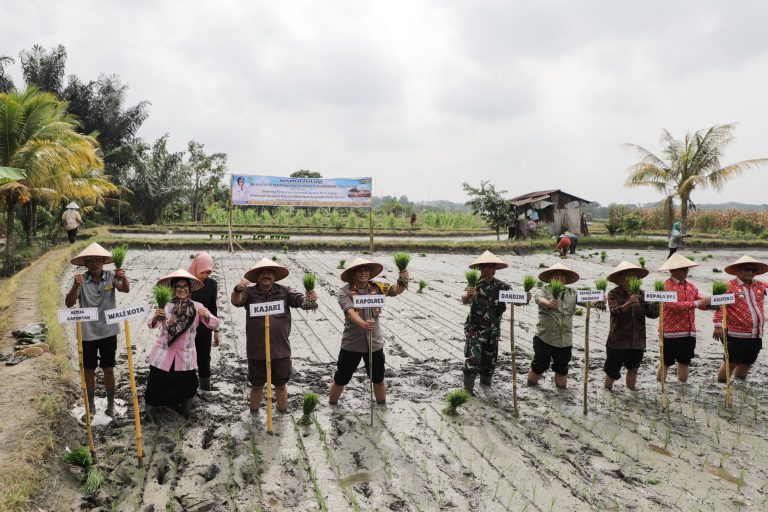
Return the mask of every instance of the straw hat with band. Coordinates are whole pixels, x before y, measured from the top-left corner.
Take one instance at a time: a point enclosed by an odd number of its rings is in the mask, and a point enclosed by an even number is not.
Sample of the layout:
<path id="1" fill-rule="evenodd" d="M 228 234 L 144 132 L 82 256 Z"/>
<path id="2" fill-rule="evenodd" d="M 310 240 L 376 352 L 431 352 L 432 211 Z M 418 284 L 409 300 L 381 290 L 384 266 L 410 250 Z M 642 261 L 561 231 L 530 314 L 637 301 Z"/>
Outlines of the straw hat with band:
<path id="1" fill-rule="evenodd" d="M 731 275 L 736 275 L 737 271 L 737 267 L 744 265 L 751 265 L 757 269 L 755 275 L 760 275 L 768 272 L 768 264 L 762 263 L 751 257 L 745 255 L 740 258 L 735 262 L 730 265 L 726 266 L 724 269 L 725 272 Z"/>
<path id="2" fill-rule="evenodd" d="M 164 277 L 157 281 L 157 285 L 162 285 L 170 287 L 173 280 L 180 279 L 185 279 L 189 281 L 190 285 L 190 291 L 192 292 L 200 290 L 204 286 L 203 283 L 190 273 L 183 269 L 179 269 L 174 272 Z"/>
<path id="3" fill-rule="evenodd" d="M 112 263 L 112 254 L 97 243 L 92 243 L 70 261 L 72 265 L 81 266 L 85 266 L 85 260 L 88 258 L 92 258 L 97 257 L 105 259 L 104 264 Z"/>
<path id="4" fill-rule="evenodd" d="M 626 273 L 630 273 L 634 274 L 639 278 L 643 278 L 650 274 L 648 270 L 638 265 L 623 260 L 613 271 L 612 273 L 607 276 L 607 280 L 615 284 L 620 284 L 620 278 Z"/>
<path id="5" fill-rule="evenodd" d="M 356 269 L 363 266 L 367 266 L 369 269 L 369 279 L 378 276 L 383 270 L 383 265 L 366 259 L 357 257 L 353 261 L 349 263 L 348 267 L 341 273 L 341 280 L 348 283 L 352 283 L 353 276 Z"/>
<path id="6" fill-rule="evenodd" d="M 263 257 L 255 266 L 250 269 L 244 274 L 244 278 L 252 282 L 257 282 L 259 273 L 263 270 L 273 270 L 275 277 L 274 281 L 276 282 L 283 279 L 289 275 L 289 270 L 284 266 L 276 262 L 265 257 Z"/>
<path id="7" fill-rule="evenodd" d="M 561 263 L 556 263 L 547 269 L 539 274 L 538 278 L 542 281 L 549 283 L 551 279 L 552 274 L 558 272 L 563 272 L 566 276 L 566 284 L 572 284 L 580 279 L 580 275 L 565 265 Z"/>
<path id="8" fill-rule="evenodd" d="M 470 264 L 469 268 L 473 269 L 477 269 L 480 265 L 487 264 L 493 264 L 497 270 L 507 268 L 508 264 L 495 255 L 489 251 L 485 251 Z"/>
<path id="9" fill-rule="evenodd" d="M 681 269 L 690 268 L 698 266 L 699 264 L 685 257 L 678 253 L 674 253 L 659 269 L 659 271 L 667 271 Z"/>

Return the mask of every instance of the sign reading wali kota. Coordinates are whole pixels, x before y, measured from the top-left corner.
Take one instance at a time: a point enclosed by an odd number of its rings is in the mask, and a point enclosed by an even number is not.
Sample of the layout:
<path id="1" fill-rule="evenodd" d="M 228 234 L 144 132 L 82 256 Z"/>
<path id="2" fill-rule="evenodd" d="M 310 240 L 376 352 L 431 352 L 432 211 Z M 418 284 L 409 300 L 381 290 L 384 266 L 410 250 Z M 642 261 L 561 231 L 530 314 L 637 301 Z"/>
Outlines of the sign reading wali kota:
<path id="1" fill-rule="evenodd" d="M 105 311 L 106 324 L 113 324 L 139 317 L 145 317 L 149 315 L 150 311 L 148 306 L 144 304 L 140 304 L 136 305 L 132 305 Z"/>
<path id="2" fill-rule="evenodd" d="M 353 306 L 356 308 L 380 308 L 385 306 L 385 295 L 357 295 L 353 297 Z"/>
<path id="3" fill-rule="evenodd" d="M 527 303 L 527 293 L 523 291 L 500 290 L 499 295 L 499 302 L 509 303 L 516 304 L 523 304 Z"/>
<path id="4" fill-rule="evenodd" d="M 67 308 L 67 309 L 58 309 L 58 317 L 59 323 L 66 324 L 66 323 L 83 322 L 98 321 L 99 319 L 98 308 Z"/>
<path id="5" fill-rule="evenodd" d="M 670 303 L 677 302 L 677 292 L 644 291 L 644 300 L 647 302 L 666 302 Z"/>
<path id="6" fill-rule="evenodd" d="M 257 303 L 251 303 L 249 309 L 251 318 L 252 317 L 269 316 L 284 313 L 284 301 L 280 301 Z"/>

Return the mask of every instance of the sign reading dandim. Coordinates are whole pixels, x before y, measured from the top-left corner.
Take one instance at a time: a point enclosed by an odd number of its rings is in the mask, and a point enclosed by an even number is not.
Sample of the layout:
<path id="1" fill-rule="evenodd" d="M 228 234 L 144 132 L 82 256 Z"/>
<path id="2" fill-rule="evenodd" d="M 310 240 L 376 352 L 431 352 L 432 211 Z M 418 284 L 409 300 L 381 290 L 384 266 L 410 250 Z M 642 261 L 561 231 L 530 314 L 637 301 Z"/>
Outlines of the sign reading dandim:
<path id="1" fill-rule="evenodd" d="M 499 302 L 509 303 L 516 304 L 523 304 L 527 303 L 527 293 L 523 291 L 517 291 L 501 290 L 499 293 Z"/>
<path id="2" fill-rule="evenodd" d="M 232 205 L 302 206 L 345 207 L 370 207 L 372 199 L 372 181 L 371 177 L 363 178 L 300 178 L 233 174 L 231 178 Z"/>

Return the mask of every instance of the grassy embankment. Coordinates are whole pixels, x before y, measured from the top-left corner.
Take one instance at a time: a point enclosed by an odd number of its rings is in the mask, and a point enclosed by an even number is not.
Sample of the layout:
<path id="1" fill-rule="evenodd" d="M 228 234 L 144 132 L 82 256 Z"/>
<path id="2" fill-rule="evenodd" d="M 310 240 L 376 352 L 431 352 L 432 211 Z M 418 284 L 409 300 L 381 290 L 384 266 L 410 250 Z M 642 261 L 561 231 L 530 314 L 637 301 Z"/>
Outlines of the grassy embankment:
<path id="1" fill-rule="evenodd" d="M 0 332 L 9 333 L 14 326 L 13 305 L 19 286 L 28 286 L 32 283 L 37 286 L 36 297 L 39 309 L 39 317 L 48 327 L 47 342 L 51 349 L 52 357 L 44 356 L 38 361 L 45 366 L 39 373 L 46 391 L 35 398 L 34 403 L 40 417 L 33 430 L 16 444 L 3 447 L 18 454 L 15 460 L 9 467 L 0 469 L 0 510 L 24 510 L 50 490 L 49 484 L 52 472 L 57 468 L 56 460 L 60 452 L 61 435 L 70 419 L 66 409 L 75 388 L 74 376 L 70 365 L 65 329 L 58 323 L 57 310 L 62 306 L 59 293 L 50 292 L 59 289 L 59 277 L 64 267 L 75 253 L 85 246 L 87 242 L 79 242 L 73 246 L 59 249 L 45 256 L 20 272 L 0 283 L 4 293 L 0 296 Z"/>
<path id="2" fill-rule="evenodd" d="M 274 234 L 304 235 L 321 236 L 369 236 L 369 229 L 367 225 L 356 228 L 343 227 L 339 229 L 328 226 L 321 227 L 305 225 L 301 226 L 285 225 L 264 226 L 260 225 L 242 225 L 233 227 L 233 234 L 247 236 L 263 234 L 267 235 Z M 177 234 L 196 234 L 211 235 L 219 237 L 228 233 L 228 226 L 193 224 L 186 225 L 170 224 L 168 225 L 138 225 L 116 226 L 109 227 L 111 232 L 120 233 L 149 234 L 164 234 L 170 232 Z M 425 228 L 406 229 L 374 227 L 374 236 L 408 236 L 431 237 L 492 235 L 496 232 L 487 228 L 458 230 L 448 229 L 444 230 Z"/>

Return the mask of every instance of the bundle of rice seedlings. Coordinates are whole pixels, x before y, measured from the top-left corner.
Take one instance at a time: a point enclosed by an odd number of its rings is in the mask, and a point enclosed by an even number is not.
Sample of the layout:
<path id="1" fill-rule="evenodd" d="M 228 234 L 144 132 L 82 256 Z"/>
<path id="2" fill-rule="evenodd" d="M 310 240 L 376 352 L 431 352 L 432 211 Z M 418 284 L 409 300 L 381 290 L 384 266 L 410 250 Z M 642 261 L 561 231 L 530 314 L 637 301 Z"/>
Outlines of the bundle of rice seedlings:
<path id="1" fill-rule="evenodd" d="M 447 407 L 442 411 L 446 414 L 450 416 L 454 416 L 458 415 L 458 407 L 459 407 L 467 402 L 470 396 L 466 390 L 462 389 L 449 392 L 445 398 L 447 402 Z"/>
<path id="2" fill-rule="evenodd" d="M 98 469 L 94 467 L 90 467 L 87 472 L 86 476 L 80 488 L 81 492 L 85 495 L 89 495 L 96 491 L 103 483 L 104 479 L 102 472 Z"/>
<path id="3" fill-rule="evenodd" d="M 301 418 L 298 422 L 298 424 L 303 425 L 310 425 L 312 421 L 311 416 L 315 409 L 319 401 L 319 396 L 312 392 L 304 394 L 302 404 L 302 410 L 303 414 Z"/>
<path id="4" fill-rule="evenodd" d="M 545 283 L 542 281 L 537 279 L 536 283 L 536 287 L 538 288 L 542 288 L 543 287 Z"/>
<path id="5" fill-rule="evenodd" d="M 523 279 L 523 287 L 525 292 L 529 292 L 536 284 L 537 280 L 533 275 L 526 275 Z"/>
<path id="6" fill-rule="evenodd" d="M 603 251 L 600 252 L 600 256 L 601 262 L 605 262 L 607 258 L 607 252 L 603 250 Z"/>
<path id="7" fill-rule="evenodd" d="M 654 290 L 658 292 L 662 292 L 665 291 L 665 282 L 660 280 L 658 280 L 654 282 Z"/>
<path id="8" fill-rule="evenodd" d="M 71 450 L 68 447 L 67 450 L 62 457 L 63 461 L 68 464 L 86 469 L 92 465 L 93 461 L 91 451 L 85 446 L 79 446 Z"/>
<path id="9" fill-rule="evenodd" d="M 396 252 L 393 257 L 395 264 L 400 272 L 406 270 L 411 258 L 410 254 L 403 252 Z"/>
<path id="10" fill-rule="evenodd" d="M 480 280 L 481 274 L 479 270 L 475 269 L 470 270 L 465 272 L 465 277 L 467 281 L 469 288 L 475 288 Z"/>
<path id="11" fill-rule="evenodd" d="M 597 289 L 602 291 L 606 291 L 608 283 L 607 279 L 601 278 L 595 281 L 596 290 Z"/>
<path id="12" fill-rule="evenodd" d="M 111 254 L 113 262 L 115 265 L 116 269 L 121 269 L 125 260 L 128 248 L 127 244 L 123 244 L 112 249 Z"/>
<path id="13" fill-rule="evenodd" d="M 337 268 L 340 269 L 344 269 L 345 267 L 346 260 L 344 259 L 340 259 Z"/>
<path id="14" fill-rule="evenodd" d="M 631 278 L 628 283 L 629 288 L 631 293 L 635 295 L 639 295 L 641 291 L 642 285 L 642 280 L 637 278 Z"/>
<path id="15" fill-rule="evenodd" d="M 167 304 L 173 299 L 173 292 L 171 288 L 167 286 L 163 285 L 158 285 L 154 287 L 153 292 L 154 297 L 159 309 L 164 309 Z"/>
<path id="16" fill-rule="evenodd" d="M 719 281 L 714 281 L 712 284 L 712 294 L 715 295 L 722 295 L 727 293 L 728 287 L 726 283 Z"/>
<path id="17" fill-rule="evenodd" d="M 306 293 L 305 298 L 303 304 L 303 308 L 313 310 L 317 309 L 318 305 L 317 305 L 316 301 L 309 300 L 306 296 L 315 289 L 316 281 L 315 275 L 311 273 L 308 273 L 303 276 L 302 281 Z"/>
<path id="18" fill-rule="evenodd" d="M 427 280 L 421 279 L 418 284 L 419 286 L 417 293 L 423 293 L 423 290 L 427 288 L 428 284 Z"/>
<path id="19" fill-rule="evenodd" d="M 581 316 L 583 315 L 583 311 L 582 309 L 578 309 L 574 311 L 574 315 L 577 316 Z"/>
<path id="20" fill-rule="evenodd" d="M 566 285 L 558 279 L 551 279 L 549 283 L 550 289 L 553 295 L 554 299 L 559 299 L 566 290 Z"/>
<path id="21" fill-rule="evenodd" d="M 722 271 L 718 268 L 713 267 L 712 270 L 713 273 L 721 273 Z"/>
<path id="22" fill-rule="evenodd" d="M 645 268 L 646 261 L 645 258 L 641 256 L 641 257 L 638 258 L 638 261 L 641 267 L 644 268 Z"/>

